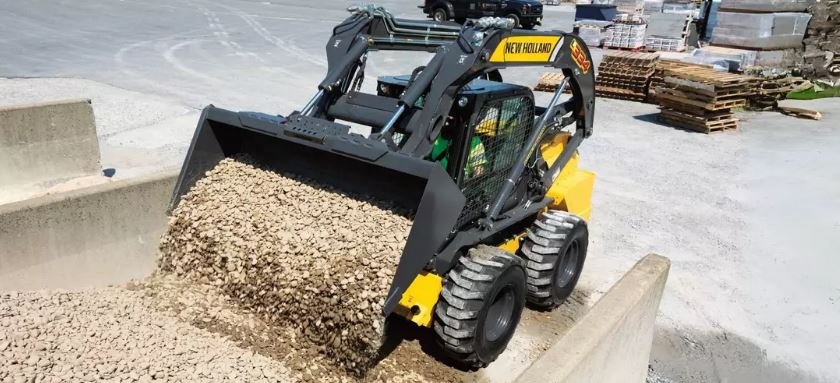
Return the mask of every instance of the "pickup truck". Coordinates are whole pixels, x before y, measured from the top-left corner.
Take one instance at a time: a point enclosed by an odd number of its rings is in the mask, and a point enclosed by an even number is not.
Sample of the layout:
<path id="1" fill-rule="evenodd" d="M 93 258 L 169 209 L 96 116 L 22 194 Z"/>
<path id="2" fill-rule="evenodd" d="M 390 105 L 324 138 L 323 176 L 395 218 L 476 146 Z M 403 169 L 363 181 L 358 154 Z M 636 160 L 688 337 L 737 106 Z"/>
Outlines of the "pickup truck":
<path id="1" fill-rule="evenodd" d="M 468 18 L 475 19 L 482 17 L 505 17 L 513 19 L 517 27 L 531 29 L 536 25 L 540 25 L 543 15 L 543 5 L 537 0 L 425 0 L 424 5 L 419 6 L 428 17 L 440 22 L 451 20 L 462 23 Z"/>

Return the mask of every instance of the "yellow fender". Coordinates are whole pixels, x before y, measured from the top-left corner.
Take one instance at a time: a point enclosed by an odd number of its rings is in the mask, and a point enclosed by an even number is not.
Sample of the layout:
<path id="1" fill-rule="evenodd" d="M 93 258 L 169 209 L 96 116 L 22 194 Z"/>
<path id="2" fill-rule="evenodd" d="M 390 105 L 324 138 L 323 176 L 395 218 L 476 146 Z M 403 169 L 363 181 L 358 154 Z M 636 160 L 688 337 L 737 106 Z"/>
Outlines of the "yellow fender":
<path id="1" fill-rule="evenodd" d="M 577 215 L 588 222 L 591 217 L 591 198 L 594 185 L 595 173 L 579 168 L 580 156 L 576 151 L 572 157 L 552 184 L 547 193 L 552 200 L 549 209 L 562 210 Z M 568 132 L 562 132 L 557 134 L 550 139 L 542 143 L 540 150 L 543 158 L 550 167 L 562 152 L 571 137 Z M 510 239 L 497 247 L 514 254 L 518 251 L 523 233 Z"/>

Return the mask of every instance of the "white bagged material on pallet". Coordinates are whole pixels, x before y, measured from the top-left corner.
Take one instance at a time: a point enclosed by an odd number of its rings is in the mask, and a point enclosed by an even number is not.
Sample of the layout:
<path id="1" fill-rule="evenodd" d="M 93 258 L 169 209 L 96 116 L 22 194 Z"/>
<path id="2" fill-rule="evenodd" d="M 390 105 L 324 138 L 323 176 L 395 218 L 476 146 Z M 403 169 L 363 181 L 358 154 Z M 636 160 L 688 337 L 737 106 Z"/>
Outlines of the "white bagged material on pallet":
<path id="1" fill-rule="evenodd" d="M 606 35 L 604 46 L 607 47 L 619 48 L 636 49 L 644 46 L 645 32 L 646 25 L 616 24 Z"/>
<path id="2" fill-rule="evenodd" d="M 645 4 L 645 0 L 614 0 L 614 4 L 618 12 L 632 14 L 640 14 L 643 12 Z"/>
<path id="3" fill-rule="evenodd" d="M 579 37 L 590 47 L 602 47 L 607 36 L 607 29 L 613 25 L 613 22 L 609 21 L 595 20 L 580 20 L 575 23 L 575 29 Z"/>
<path id="4" fill-rule="evenodd" d="M 645 46 L 647 50 L 652 51 L 675 52 L 682 52 L 686 50 L 686 41 L 684 37 L 674 38 L 650 36 L 646 36 L 645 41 Z"/>
<path id="5" fill-rule="evenodd" d="M 815 0 L 721 0 L 720 9 L 726 11 L 770 12 L 803 12 L 807 10 L 809 6 L 815 3 Z"/>
<path id="6" fill-rule="evenodd" d="M 774 49 L 793 48 L 801 46 L 804 35 L 811 15 L 804 13 L 749 13 L 720 11 L 717 15 L 717 21 L 712 38 L 712 44 L 757 49 Z"/>
<path id="7" fill-rule="evenodd" d="M 645 0 L 644 7 L 644 14 L 650 15 L 654 14 L 661 13 L 664 5 L 664 0 Z"/>

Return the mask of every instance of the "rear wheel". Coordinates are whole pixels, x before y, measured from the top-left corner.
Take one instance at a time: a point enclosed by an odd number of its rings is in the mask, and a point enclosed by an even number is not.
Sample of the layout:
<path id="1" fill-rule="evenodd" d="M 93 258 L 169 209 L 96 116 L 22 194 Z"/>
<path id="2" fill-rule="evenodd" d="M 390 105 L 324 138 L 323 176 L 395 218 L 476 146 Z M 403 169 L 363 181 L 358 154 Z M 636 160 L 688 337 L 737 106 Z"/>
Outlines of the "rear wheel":
<path id="1" fill-rule="evenodd" d="M 443 22 L 448 20 L 448 16 L 446 11 L 443 7 L 438 7 L 433 10 L 433 18 L 434 20 L 439 22 Z"/>
<path id="2" fill-rule="evenodd" d="M 585 221 L 579 217 L 563 211 L 550 210 L 540 216 L 527 233 L 520 248 L 521 256 L 527 260 L 526 268 L 528 287 L 528 302 L 540 309 L 551 309 L 563 303 L 573 291 L 579 279 L 585 261 L 588 244 L 588 231 Z"/>
<path id="3" fill-rule="evenodd" d="M 523 267 L 524 263 L 522 259 L 495 247 L 481 245 L 470 250 L 468 255 L 461 257 L 453 270 L 449 272 L 439 301 L 436 308 L 434 328 L 443 349 L 455 360 L 469 367 L 483 367 L 492 362 L 503 352 L 512 337 L 519 322 L 525 302 L 526 290 L 526 275 Z"/>

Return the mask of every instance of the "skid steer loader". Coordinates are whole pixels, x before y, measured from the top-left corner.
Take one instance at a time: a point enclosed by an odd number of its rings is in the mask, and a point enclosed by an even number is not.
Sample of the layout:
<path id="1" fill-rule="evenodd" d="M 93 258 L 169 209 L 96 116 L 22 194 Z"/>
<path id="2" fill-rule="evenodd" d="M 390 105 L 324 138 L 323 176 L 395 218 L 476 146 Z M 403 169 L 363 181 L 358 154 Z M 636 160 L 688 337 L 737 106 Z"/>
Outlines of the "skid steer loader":
<path id="1" fill-rule="evenodd" d="M 177 184 L 170 208 L 209 170 L 226 157 L 245 154 L 280 173 L 291 172 L 346 191 L 392 201 L 414 212 L 414 220 L 384 304 L 384 315 L 400 315 L 420 326 L 432 328 L 444 350 L 455 360 L 471 367 L 483 367 L 497 358 L 512 337 L 526 302 L 535 308 L 550 309 L 562 303 L 574 289 L 583 266 L 588 242 L 587 226 L 594 175 L 578 168 L 577 146 L 593 132 L 594 73 L 588 48 L 575 34 L 514 30 L 509 19 L 485 18 L 463 25 L 396 19 L 381 7 L 351 7 L 351 16 L 335 27 L 327 44 L 328 72 L 305 107 L 286 116 L 224 110 L 211 105 L 204 109 Z M 434 53 L 429 62 L 410 75 L 379 78 L 376 95 L 359 91 L 370 50 L 408 50 Z M 560 68 L 566 77 L 545 107 L 536 106 L 530 88 L 501 82 L 499 69 L 520 66 Z M 370 135 L 351 133 L 351 124 L 370 126 Z M 573 97 L 561 103 L 561 94 L 568 85 Z"/>

